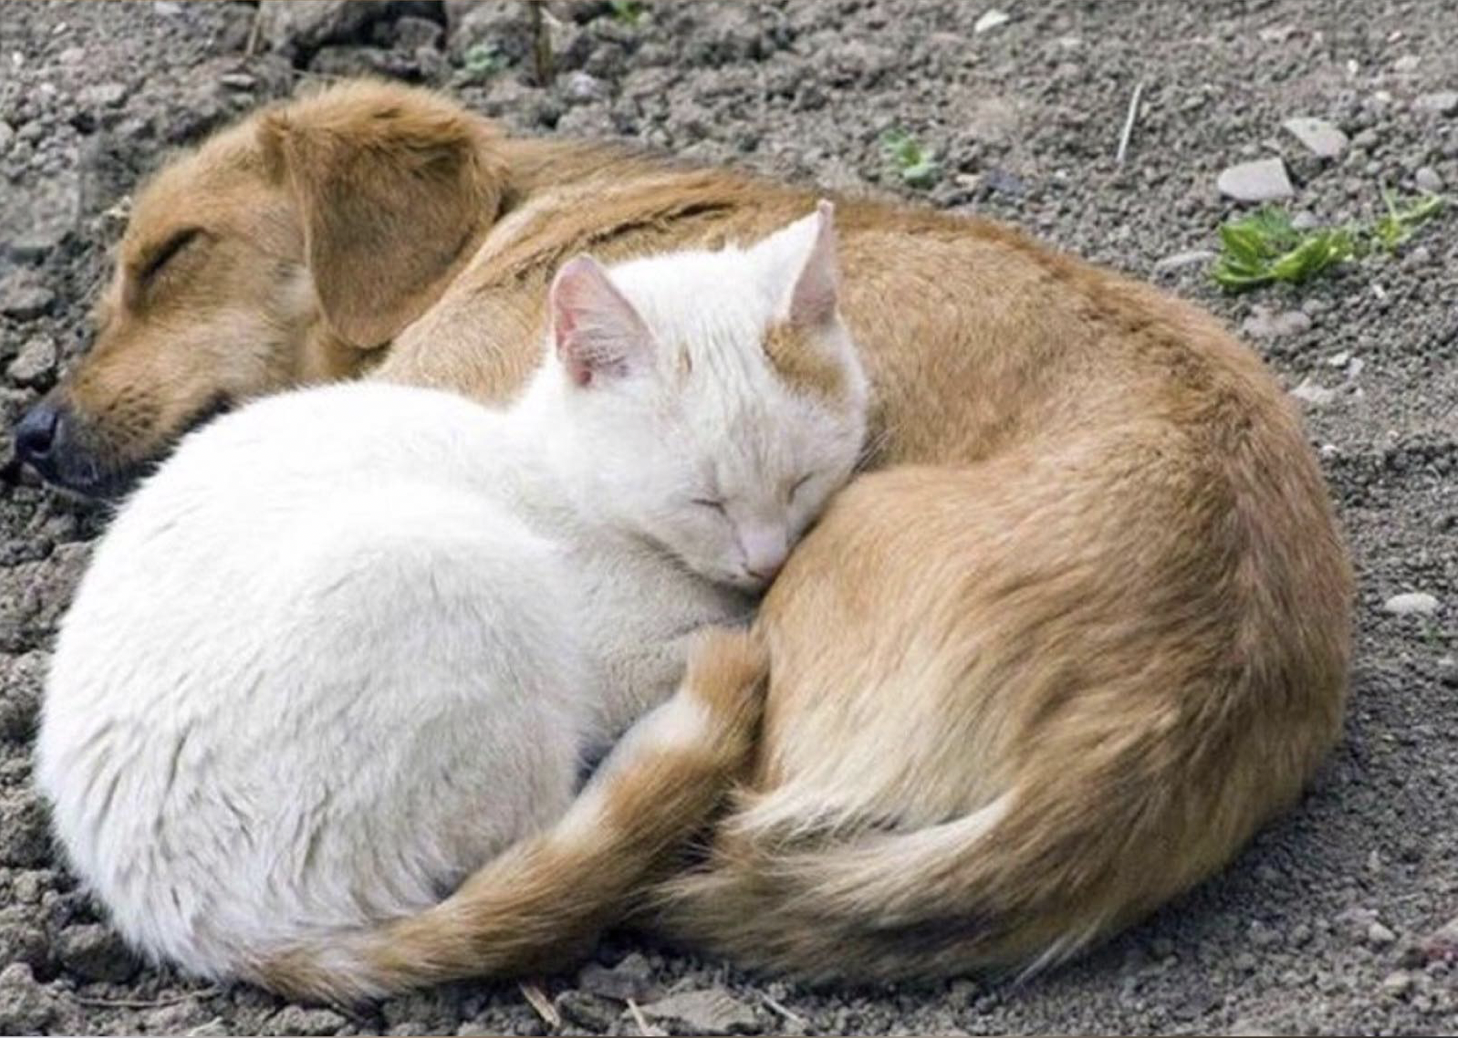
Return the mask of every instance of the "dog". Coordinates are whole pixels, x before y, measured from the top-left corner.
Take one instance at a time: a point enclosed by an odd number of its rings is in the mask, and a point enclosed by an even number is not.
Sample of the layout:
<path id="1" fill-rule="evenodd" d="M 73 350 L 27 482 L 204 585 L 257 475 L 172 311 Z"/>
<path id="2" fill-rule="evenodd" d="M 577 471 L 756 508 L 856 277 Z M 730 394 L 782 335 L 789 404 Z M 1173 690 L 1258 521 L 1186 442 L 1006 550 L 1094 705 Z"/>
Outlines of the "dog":
<path id="1" fill-rule="evenodd" d="M 1292 804 L 1338 735 L 1347 687 L 1352 579 L 1320 474 L 1292 407 L 1255 356 L 1197 309 L 983 221 L 872 200 L 839 200 L 845 309 L 874 386 L 873 437 L 865 471 L 840 495 L 773 584 L 756 623 L 773 661 L 758 757 L 733 806 L 710 830 L 705 854 L 654 889 L 640 920 L 657 932 L 748 965 L 820 981 L 881 980 L 1048 966 L 1117 931 L 1221 868 L 1266 821 Z M 657 250 L 752 239 L 811 207 L 812 191 L 729 170 L 700 168 L 611 144 L 510 138 L 442 95 L 363 81 L 259 111 L 162 170 L 137 197 L 87 355 L 16 429 L 17 452 L 51 482 L 88 494 L 116 492 L 194 424 L 223 407 L 292 386 L 358 376 L 445 387 L 491 402 L 513 394 L 535 361 L 547 278 L 560 261 L 587 248 L 609 261 Z"/>

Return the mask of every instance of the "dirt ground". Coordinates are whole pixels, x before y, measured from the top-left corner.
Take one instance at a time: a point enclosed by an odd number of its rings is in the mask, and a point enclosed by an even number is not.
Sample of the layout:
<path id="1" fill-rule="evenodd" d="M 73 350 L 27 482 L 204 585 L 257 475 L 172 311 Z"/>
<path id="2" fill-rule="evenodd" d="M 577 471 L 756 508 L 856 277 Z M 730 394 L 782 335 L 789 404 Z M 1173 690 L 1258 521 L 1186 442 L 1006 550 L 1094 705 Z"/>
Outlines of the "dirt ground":
<path id="1" fill-rule="evenodd" d="M 1456 1029 L 1456 221 L 1452 204 L 1394 256 L 1373 256 L 1301 289 L 1271 288 L 1227 298 L 1189 253 L 1216 247 L 1215 227 L 1235 209 L 1215 188 L 1220 170 L 1248 159 L 1281 154 L 1295 186 L 1290 209 L 1333 223 L 1373 215 L 1384 184 L 1407 196 L 1424 186 L 1453 198 L 1457 179 L 1454 8 L 1428 0 L 1065 3 L 1000 0 L 1010 20 L 975 31 L 990 5 L 956 0 L 661 4 L 555 3 L 555 84 L 535 84 L 526 14 L 519 4 L 400 3 L 268 22 L 248 51 L 256 8 L 240 3 L 73 4 L 5 1 L 0 20 L 0 430 L 6 430 L 88 340 L 86 316 L 121 218 L 113 207 L 173 147 L 310 79 L 368 69 L 442 85 L 518 132 L 625 136 L 705 161 L 736 163 L 841 189 L 883 190 L 1020 224 L 1052 243 L 1199 301 L 1240 330 L 1302 402 L 1353 549 L 1359 580 L 1357 649 L 1346 735 L 1309 796 L 1219 877 L 1079 962 L 1019 985 L 966 979 L 924 988 L 812 991 L 666 951 L 628 935 L 611 936 L 592 965 L 542 982 L 565 1032 L 641 1033 L 626 998 L 645 1008 L 649 1034 L 725 1028 L 750 1033 L 919 1033 L 1454 1034 Z M 7 430 L 0 434 L 0 1033 L 545 1034 L 553 1029 L 514 985 L 467 984 L 394 1000 L 357 1016 L 287 1005 L 254 989 L 206 987 L 132 961 L 54 856 L 30 782 L 30 743 L 47 647 L 104 512 L 51 494 L 14 463 Z M 913 134 L 941 163 L 930 187 L 905 184 L 879 142 L 894 127 Z M 1296 115 L 1326 118 L 1349 137 L 1340 157 L 1317 159 L 1281 124 Z M 1124 165 L 1114 155 L 1136 82 L 1145 87 Z M 1435 596 L 1402 614 L 1391 598 L 1407 591 Z"/>

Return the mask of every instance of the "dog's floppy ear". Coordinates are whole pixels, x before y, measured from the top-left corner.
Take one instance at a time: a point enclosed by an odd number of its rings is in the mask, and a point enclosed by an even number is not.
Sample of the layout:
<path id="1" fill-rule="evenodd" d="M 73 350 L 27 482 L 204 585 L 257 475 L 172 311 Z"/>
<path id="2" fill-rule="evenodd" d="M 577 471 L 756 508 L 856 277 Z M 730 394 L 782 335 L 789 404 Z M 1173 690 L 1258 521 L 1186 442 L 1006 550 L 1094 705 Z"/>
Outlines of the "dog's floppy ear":
<path id="1" fill-rule="evenodd" d="M 384 344 L 428 307 L 498 213 L 507 168 L 493 147 L 496 132 L 483 120 L 431 92 L 368 81 L 331 89 L 263 115 L 257 134 L 269 175 L 288 190 L 303 220 L 307 260 L 325 318 L 341 339 L 368 350 Z"/>

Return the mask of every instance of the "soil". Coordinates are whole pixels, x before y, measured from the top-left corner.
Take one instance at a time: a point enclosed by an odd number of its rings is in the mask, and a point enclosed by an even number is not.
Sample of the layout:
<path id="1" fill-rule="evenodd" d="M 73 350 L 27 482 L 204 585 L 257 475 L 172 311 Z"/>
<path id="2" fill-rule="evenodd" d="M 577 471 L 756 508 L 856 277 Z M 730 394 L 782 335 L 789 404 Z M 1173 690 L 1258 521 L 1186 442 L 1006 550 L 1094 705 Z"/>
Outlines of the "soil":
<path id="1" fill-rule="evenodd" d="M 399 2 L 343 13 L 331 2 L 255 25 L 256 7 L 241 3 L 73 4 L 6 1 L 0 13 L 0 424 L 5 430 L 88 342 L 87 314 L 125 211 L 117 203 L 173 149 L 261 101 L 313 80 L 367 69 L 442 86 L 517 132 L 631 137 L 683 155 L 1010 220 L 1055 244 L 1199 302 L 1239 329 L 1300 398 L 1353 551 L 1359 582 L 1356 655 L 1345 738 L 1303 802 L 1214 880 L 1078 962 L 1017 984 L 974 977 L 923 987 L 814 991 L 674 953 L 627 934 L 611 935 L 592 964 L 541 981 L 552 1012 L 538 1013 L 515 985 L 465 984 L 389 1001 L 354 1015 L 289 1005 L 247 986 L 211 987 L 133 961 L 55 856 L 30 781 L 30 743 L 49 641 L 106 513 L 47 490 L 14 462 L 7 432 L 0 431 L 0 1033 L 550 1033 L 555 1012 L 564 1032 L 640 1033 L 627 997 L 644 1009 L 647 1030 L 788 1033 L 1440 1034 L 1456 1032 L 1456 217 L 1451 203 L 1392 256 L 1378 252 L 1310 284 L 1224 296 L 1192 251 L 1216 248 L 1216 227 L 1239 208 L 1216 191 L 1217 173 L 1236 162 L 1281 155 L 1295 187 L 1288 208 L 1328 223 L 1373 217 L 1384 185 L 1406 198 L 1425 185 L 1453 200 L 1456 179 L 1455 10 L 1428 0 L 1065 3 L 1006 0 L 1009 21 L 975 32 L 989 5 L 955 0 L 656 4 L 552 3 L 555 80 L 539 84 L 526 5 Z M 1350 138 L 1339 158 L 1316 158 L 1281 124 L 1298 115 L 1325 118 Z M 940 168 L 910 185 L 881 143 L 894 128 L 915 136 Z M 1145 85 L 1123 165 L 1115 153 L 1136 83 Z M 1405 591 L 1435 596 L 1417 612 L 1393 613 L 1385 604 Z"/>

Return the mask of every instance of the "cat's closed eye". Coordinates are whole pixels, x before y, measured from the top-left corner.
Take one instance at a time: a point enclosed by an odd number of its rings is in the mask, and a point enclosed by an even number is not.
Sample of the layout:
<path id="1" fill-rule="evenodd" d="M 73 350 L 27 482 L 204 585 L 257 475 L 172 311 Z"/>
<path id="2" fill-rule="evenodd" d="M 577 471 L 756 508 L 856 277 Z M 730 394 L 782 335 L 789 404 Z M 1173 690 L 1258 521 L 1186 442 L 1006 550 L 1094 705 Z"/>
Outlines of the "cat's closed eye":
<path id="1" fill-rule="evenodd" d="M 713 511 L 720 514 L 724 514 L 725 510 L 725 504 L 723 500 L 711 498 L 695 498 L 690 500 L 693 505 Z"/>
<path id="2" fill-rule="evenodd" d="M 816 473 L 807 473 L 793 483 L 787 492 L 787 500 L 793 500 L 798 493 L 807 486 L 814 477 Z"/>

